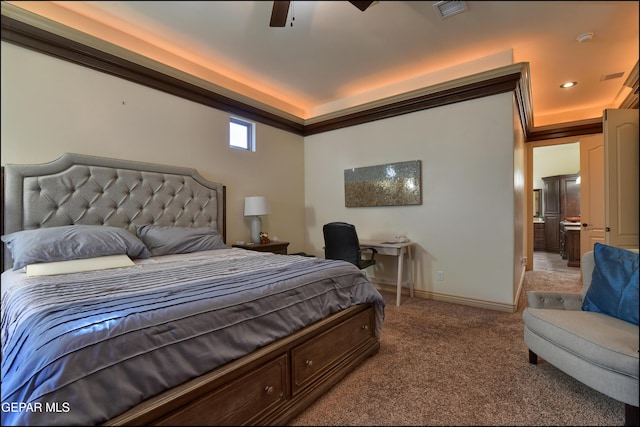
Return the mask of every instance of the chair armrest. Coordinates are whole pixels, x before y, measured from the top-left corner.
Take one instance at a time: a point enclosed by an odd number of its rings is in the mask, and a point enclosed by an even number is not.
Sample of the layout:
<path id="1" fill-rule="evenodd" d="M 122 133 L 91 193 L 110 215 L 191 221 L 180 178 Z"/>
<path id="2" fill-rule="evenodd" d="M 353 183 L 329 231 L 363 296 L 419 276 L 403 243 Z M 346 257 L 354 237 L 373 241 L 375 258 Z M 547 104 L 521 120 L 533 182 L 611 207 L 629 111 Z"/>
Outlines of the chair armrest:
<path id="1" fill-rule="evenodd" d="M 536 308 L 540 308 L 578 311 L 582 309 L 583 299 L 581 293 L 573 293 L 553 291 L 526 291 L 529 307 Z"/>
<path id="2" fill-rule="evenodd" d="M 372 247 L 360 247 L 361 252 L 364 251 L 371 251 L 371 258 L 369 259 L 373 260 L 376 254 L 378 253 L 376 249 Z"/>

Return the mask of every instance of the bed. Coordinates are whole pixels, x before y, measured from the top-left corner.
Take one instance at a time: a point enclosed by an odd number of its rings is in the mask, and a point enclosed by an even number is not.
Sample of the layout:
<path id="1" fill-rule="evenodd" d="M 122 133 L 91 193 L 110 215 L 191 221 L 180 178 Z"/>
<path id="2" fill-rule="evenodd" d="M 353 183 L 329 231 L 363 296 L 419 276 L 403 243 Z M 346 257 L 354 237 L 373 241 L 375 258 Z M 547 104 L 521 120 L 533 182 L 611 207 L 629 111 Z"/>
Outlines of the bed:
<path id="1" fill-rule="evenodd" d="M 67 153 L 49 164 L 5 165 L 3 176 L 3 229 L 2 318 L 2 425 L 284 425 L 367 358 L 377 353 L 384 315 L 384 299 L 357 267 L 345 262 L 297 255 L 278 255 L 226 246 L 226 186 L 206 180 L 195 169 Z"/>

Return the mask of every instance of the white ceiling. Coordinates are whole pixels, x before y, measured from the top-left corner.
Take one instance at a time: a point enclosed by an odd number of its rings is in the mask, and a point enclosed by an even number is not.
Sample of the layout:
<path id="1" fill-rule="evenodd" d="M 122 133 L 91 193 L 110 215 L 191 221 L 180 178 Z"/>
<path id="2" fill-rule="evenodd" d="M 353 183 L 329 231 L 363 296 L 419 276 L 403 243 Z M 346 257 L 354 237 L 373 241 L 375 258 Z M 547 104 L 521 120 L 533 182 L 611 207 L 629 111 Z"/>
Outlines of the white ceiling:
<path id="1" fill-rule="evenodd" d="M 530 63 L 534 126 L 600 117 L 604 108 L 617 107 L 628 93 L 623 84 L 638 61 L 639 39 L 639 2 L 632 1 L 467 1 L 468 11 L 443 19 L 436 14 L 432 1 L 388 1 L 380 0 L 362 12 L 347 1 L 293 1 L 288 16 L 296 19 L 282 28 L 269 28 L 272 1 L 138 1 L 54 2 L 46 8 L 39 2 L 10 2 L 179 69 L 303 119 L 454 78 L 463 71 L 467 74 L 519 62 Z M 575 38 L 586 32 L 594 32 L 592 41 L 580 43 Z M 577 81 L 578 85 L 570 89 L 560 89 L 565 81 Z M 602 81 L 603 77 L 622 72 L 621 77 Z"/>

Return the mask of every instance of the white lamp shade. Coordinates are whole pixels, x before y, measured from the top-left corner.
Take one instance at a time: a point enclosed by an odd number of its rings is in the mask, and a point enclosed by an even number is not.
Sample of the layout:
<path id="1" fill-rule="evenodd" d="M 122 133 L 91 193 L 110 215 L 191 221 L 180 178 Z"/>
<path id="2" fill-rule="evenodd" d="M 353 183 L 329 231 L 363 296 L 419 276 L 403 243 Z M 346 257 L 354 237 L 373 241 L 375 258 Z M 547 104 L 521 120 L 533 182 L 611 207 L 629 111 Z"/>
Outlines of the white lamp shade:
<path id="1" fill-rule="evenodd" d="M 264 196 L 253 196 L 245 198 L 244 207 L 244 216 L 252 216 L 265 215 L 269 213 L 267 201 Z"/>

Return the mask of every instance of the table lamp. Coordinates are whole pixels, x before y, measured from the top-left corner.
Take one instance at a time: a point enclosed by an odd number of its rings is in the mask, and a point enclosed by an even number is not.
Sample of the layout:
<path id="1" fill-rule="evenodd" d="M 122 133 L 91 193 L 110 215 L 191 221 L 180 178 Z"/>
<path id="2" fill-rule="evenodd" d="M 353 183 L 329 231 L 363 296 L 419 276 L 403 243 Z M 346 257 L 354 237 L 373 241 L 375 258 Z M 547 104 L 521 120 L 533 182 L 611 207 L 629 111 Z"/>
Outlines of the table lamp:
<path id="1" fill-rule="evenodd" d="M 269 213 L 266 198 L 263 196 L 253 196 L 245 198 L 244 207 L 244 216 L 251 216 L 251 241 L 256 244 L 260 242 L 261 222 L 260 215 L 265 215 Z"/>

